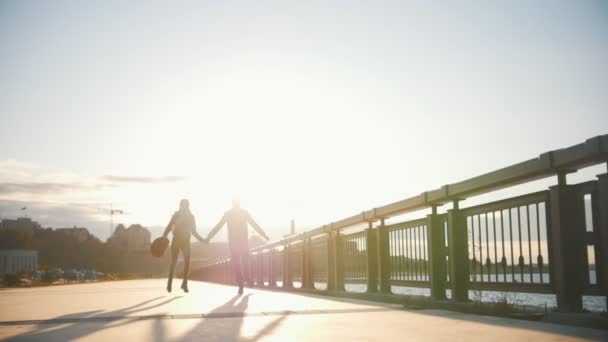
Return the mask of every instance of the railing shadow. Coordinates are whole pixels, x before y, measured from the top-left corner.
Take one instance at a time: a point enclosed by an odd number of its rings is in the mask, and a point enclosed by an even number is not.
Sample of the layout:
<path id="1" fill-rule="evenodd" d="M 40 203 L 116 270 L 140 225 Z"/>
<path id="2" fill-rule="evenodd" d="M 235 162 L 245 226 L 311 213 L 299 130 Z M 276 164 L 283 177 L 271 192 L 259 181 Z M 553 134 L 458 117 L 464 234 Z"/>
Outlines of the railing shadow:
<path id="1" fill-rule="evenodd" d="M 278 288 L 257 288 L 257 290 L 273 292 L 282 292 L 287 294 L 309 298 L 323 299 L 334 302 L 338 302 L 354 304 L 360 304 L 388 308 L 393 308 L 397 311 L 401 311 L 405 313 L 452 320 L 488 325 L 505 328 L 519 329 L 561 335 L 566 337 L 586 338 L 592 340 L 606 340 L 608 337 L 608 331 L 589 328 L 583 328 L 566 325 L 555 324 L 547 322 L 535 321 L 469 313 L 436 309 L 417 310 L 407 309 L 401 304 L 389 301 L 385 302 L 373 301 L 373 299 L 366 299 L 364 293 L 360 293 L 358 297 L 338 297 L 325 294 L 321 292 L 285 291 Z M 360 313 L 366 315 L 368 313 Z"/>
<path id="2" fill-rule="evenodd" d="M 504 328 L 527 330 L 558 335 L 565 337 L 574 337 L 580 339 L 596 340 L 598 341 L 608 339 L 608 331 L 590 328 L 585 328 L 539 321 L 533 321 L 521 319 L 516 319 L 493 316 L 482 315 L 469 313 L 464 313 L 442 310 L 416 310 L 408 312 L 416 314 L 437 318 L 449 319 L 466 322 L 470 322 Z"/>

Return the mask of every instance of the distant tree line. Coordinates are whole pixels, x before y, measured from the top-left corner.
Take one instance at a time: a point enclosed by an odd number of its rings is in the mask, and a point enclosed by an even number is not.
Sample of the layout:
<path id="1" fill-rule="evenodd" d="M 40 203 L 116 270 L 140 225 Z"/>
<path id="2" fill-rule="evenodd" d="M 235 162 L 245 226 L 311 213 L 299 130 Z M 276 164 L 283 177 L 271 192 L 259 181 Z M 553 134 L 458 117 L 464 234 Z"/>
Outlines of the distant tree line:
<path id="1" fill-rule="evenodd" d="M 38 254 L 38 268 L 43 271 L 57 267 L 64 270 L 71 269 L 94 269 L 99 272 L 115 274 L 146 276 L 162 276 L 167 274 L 170 254 L 169 249 L 162 258 L 156 258 L 146 251 L 135 252 L 127 250 L 125 245 L 108 242 L 103 242 L 92 235 L 83 240 L 75 236 L 50 228 L 41 229 L 30 231 L 20 231 L 16 229 L 0 230 L 0 249 L 19 249 L 36 250 Z M 229 257 L 229 249 L 226 242 L 215 242 L 210 244 L 192 243 L 193 270 L 205 263 L 200 261 L 205 259 L 210 261 Z M 256 234 L 250 238 L 250 248 L 265 244 Z M 178 265 L 177 271 L 179 276 L 182 266 Z"/>
<path id="2" fill-rule="evenodd" d="M 147 253 L 129 253 L 125 250 L 115 245 L 103 242 L 91 235 L 80 242 L 78 238 L 49 228 L 35 230 L 32 234 L 15 230 L 8 230 L 0 231 L 0 249 L 22 249 L 37 250 L 39 269 L 48 269 L 56 267 L 67 269 L 73 268 L 82 269 L 94 269 L 100 272 L 109 273 L 130 273 L 149 276 L 165 273 L 165 262 L 161 259 L 154 258 Z"/>

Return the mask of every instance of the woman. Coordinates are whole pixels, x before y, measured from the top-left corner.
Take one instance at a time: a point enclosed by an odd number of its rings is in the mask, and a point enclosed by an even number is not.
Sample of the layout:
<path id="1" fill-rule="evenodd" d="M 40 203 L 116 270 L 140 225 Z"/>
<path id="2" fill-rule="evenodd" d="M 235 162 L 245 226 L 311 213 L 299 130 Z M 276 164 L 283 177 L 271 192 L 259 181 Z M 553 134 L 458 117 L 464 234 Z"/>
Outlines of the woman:
<path id="1" fill-rule="evenodd" d="M 173 239 L 171 245 L 171 261 L 167 286 L 167 291 L 171 293 L 172 287 L 172 280 L 180 249 L 184 259 L 184 264 L 183 281 L 181 287 L 187 294 L 189 291 L 187 285 L 188 276 L 190 264 L 190 238 L 193 234 L 199 241 L 204 242 L 205 240 L 197 233 L 195 219 L 189 208 L 189 201 L 185 199 L 180 200 L 180 207 L 178 211 L 173 214 L 169 223 L 164 232 L 163 237 L 166 238 L 170 231 L 173 231 Z"/>

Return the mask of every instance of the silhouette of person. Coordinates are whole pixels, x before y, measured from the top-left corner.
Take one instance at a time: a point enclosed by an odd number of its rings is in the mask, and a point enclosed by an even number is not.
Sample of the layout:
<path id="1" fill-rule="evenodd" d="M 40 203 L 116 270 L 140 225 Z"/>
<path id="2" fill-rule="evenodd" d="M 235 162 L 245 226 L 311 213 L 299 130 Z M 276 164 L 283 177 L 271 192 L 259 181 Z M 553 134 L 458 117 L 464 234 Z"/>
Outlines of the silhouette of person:
<path id="1" fill-rule="evenodd" d="M 254 221 L 248 212 L 240 207 L 240 202 L 234 199 L 232 208 L 226 212 L 220 221 L 212 230 L 206 238 L 207 242 L 211 240 L 225 224 L 227 225 L 229 246 L 231 257 L 231 263 L 239 289 L 238 293 L 243 294 L 244 272 L 247 282 L 249 282 L 248 257 L 249 252 L 248 243 L 248 230 L 247 224 L 251 225 L 258 234 L 262 236 L 265 240 L 269 240 L 269 238 L 259 225 Z"/>
<path id="2" fill-rule="evenodd" d="M 180 209 L 172 215 L 171 219 L 162 236 L 166 238 L 170 231 L 174 232 L 171 247 L 171 261 L 167 285 L 167 291 L 171 293 L 172 287 L 172 282 L 174 271 L 180 251 L 181 251 L 184 259 L 184 270 L 183 279 L 181 287 L 186 293 L 189 292 L 187 284 L 190 265 L 190 239 L 193 234 L 201 243 L 206 241 L 196 232 L 196 224 L 194 216 L 190 211 L 189 206 L 189 201 L 183 198 L 180 202 Z"/>

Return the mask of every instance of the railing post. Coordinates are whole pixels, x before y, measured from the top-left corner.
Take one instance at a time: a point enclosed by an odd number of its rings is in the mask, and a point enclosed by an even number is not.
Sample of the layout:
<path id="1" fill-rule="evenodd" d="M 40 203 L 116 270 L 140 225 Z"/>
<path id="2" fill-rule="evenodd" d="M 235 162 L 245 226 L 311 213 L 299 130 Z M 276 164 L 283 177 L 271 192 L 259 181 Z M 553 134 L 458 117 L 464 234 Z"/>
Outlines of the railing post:
<path id="1" fill-rule="evenodd" d="M 570 312 L 582 312 L 582 294 L 585 281 L 585 271 L 586 260 L 585 239 L 584 202 L 580 197 L 575 186 L 566 185 L 565 174 L 558 174 L 558 185 L 550 187 L 550 206 L 551 238 L 549 242 L 551 246 L 551 264 L 553 268 L 553 283 L 556 294 L 558 310 Z"/>
<path id="2" fill-rule="evenodd" d="M 384 218 L 380 220 L 380 225 L 377 229 L 377 239 L 379 278 L 379 287 L 380 293 L 385 294 L 389 294 L 392 292 L 390 278 L 391 274 L 390 253 L 390 248 L 389 233 L 385 226 Z"/>
<path id="3" fill-rule="evenodd" d="M 310 276 L 308 268 L 308 260 L 311 256 L 310 253 L 311 253 L 308 247 L 307 239 L 303 238 L 301 242 L 301 258 L 300 262 L 301 276 L 301 288 L 309 289 L 314 287 L 309 286 L 309 280 Z"/>
<path id="4" fill-rule="evenodd" d="M 224 270 L 223 266 L 222 261 L 218 261 L 216 264 L 215 270 L 216 282 L 221 283 L 225 282 L 224 281 Z"/>
<path id="5" fill-rule="evenodd" d="M 274 261 L 275 253 L 274 248 L 271 248 L 268 253 L 269 253 L 269 257 L 268 274 L 269 282 L 268 286 L 271 287 L 276 287 L 276 281 L 274 273 Z"/>
<path id="6" fill-rule="evenodd" d="M 343 244 L 338 232 L 328 232 L 327 243 L 327 291 L 344 291 L 344 275 Z"/>
<path id="7" fill-rule="evenodd" d="M 264 251 L 261 251 L 260 254 L 260 263 L 258 266 L 260 269 L 260 286 L 263 287 L 267 285 L 265 284 L 264 283 Z"/>
<path id="8" fill-rule="evenodd" d="M 432 214 L 427 216 L 428 242 L 427 240 L 429 260 L 428 260 L 430 269 L 429 271 L 431 290 L 431 295 L 433 299 L 441 300 L 446 298 L 446 293 L 445 289 L 446 283 L 446 269 L 445 246 L 445 239 L 444 222 L 438 214 L 437 216 L 436 206 L 432 206 Z"/>
<path id="9" fill-rule="evenodd" d="M 598 218 L 598 226 L 593 228 L 599 231 L 599 254 L 596 259 L 598 263 L 596 266 L 597 279 L 600 286 L 601 292 L 606 298 L 608 306 L 608 173 L 598 175 L 598 194 L 597 198 Z"/>
<path id="10" fill-rule="evenodd" d="M 255 255 L 254 261 L 255 275 L 255 285 L 258 287 L 260 287 L 260 259 L 261 253 L 259 250 Z"/>
<path id="11" fill-rule="evenodd" d="M 292 288 L 293 286 L 292 278 L 290 273 L 289 262 L 289 243 L 285 243 L 283 250 L 283 287 L 286 288 Z"/>
<path id="12" fill-rule="evenodd" d="M 229 284 L 233 281 L 233 277 L 231 277 L 232 275 L 228 273 L 227 263 L 224 259 L 222 262 L 221 269 L 221 282 L 225 284 Z"/>
<path id="13" fill-rule="evenodd" d="M 227 266 L 227 262 L 224 259 L 222 266 L 222 282 L 225 283 L 230 283 L 230 279 L 228 274 L 226 264 Z"/>
<path id="14" fill-rule="evenodd" d="M 367 276 L 367 293 L 378 293 L 378 248 L 377 233 L 375 229 L 373 229 L 373 223 L 368 221 L 368 227 L 366 231 L 366 242 L 367 258 L 366 262 Z"/>
<path id="15" fill-rule="evenodd" d="M 266 286 L 264 279 L 264 278 L 266 275 L 264 271 L 264 251 L 262 251 L 262 253 L 260 255 L 260 280 L 261 286 Z"/>
<path id="16" fill-rule="evenodd" d="M 327 291 L 333 291 L 336 289 L 335 258 L 335 248 L 333 232 L 327 232 Z"/>
<path id="17" fill-rule="evenodd" d="M 311 263 L 312 259 L 312 255 L 311 238 L 303 238 L 302 243 L 302 288 L 309 289 L 314 289 L 314 285 L 312 265 Z"/>
<path id="18" fill-rule="evenodd" d="M 448 210 L 448 229 L 450 273 L 450 278 L 452 293 L 452 299 L 456 301 L 468 301 L 468 285 L 469 281 L 468 266 L 468 249 L 466 217 L 463 215 L 458 206 L 458 201 L 454 201 L 453 209 Z"/>
<path id="19" fill-rule="evenodd" d="M 216 266 L 216 272 L 217 282 L 222 283 L 226 282 L 225 281 L 224 276 L 224 272 L 223 261 L 219 261 L 217 265 Z"/>
<path id="20" fill-rule="evenodd" d="M 255 262 L 256 258 L 255 254 L 251 253 L 250 254 L 249 262 L 250 264 L 250 282 L 251 280 L 250 286 L 253 287 L 256 285 L 256 273 Z"/>
<path id="21" fill-rule="evenodd" d="M 334 246 L 335 273 L 336 277 L 335 284 L 336 284 L 335 289 L 337 291 L 345 291 L 345 273 L 344 250 L 344 242 L 342 237 L 339 231 L 336 231 L 334 239 Z"/>
<path id="22" fill-rule="evenodd" d="M 246 258 L 245 257 L 243 268 L 244 266 L 244 273 L 243 275 L 244 279 L 244 283 L 246 283 L 246 286 L 252 287 L 251 265 L 251 251 L 247 251 Z M 232 265 L 229 266 L 232 267 Z"/>
<path id="23" fill-rule="evenodd" d="M 222 281 L 221 264 L 220 266 L 219 261 L 216 261 L 214 265 L 213 272 L 213 276 L 214 282 L 221 283 Z"/>

